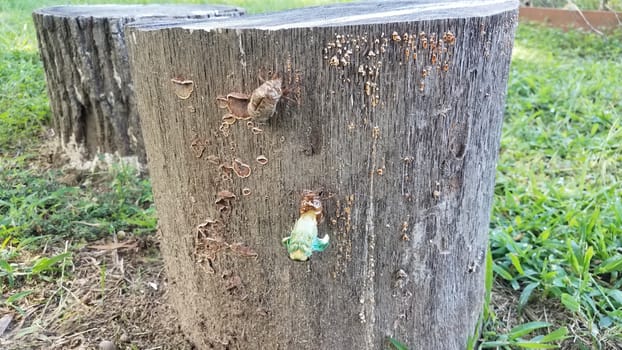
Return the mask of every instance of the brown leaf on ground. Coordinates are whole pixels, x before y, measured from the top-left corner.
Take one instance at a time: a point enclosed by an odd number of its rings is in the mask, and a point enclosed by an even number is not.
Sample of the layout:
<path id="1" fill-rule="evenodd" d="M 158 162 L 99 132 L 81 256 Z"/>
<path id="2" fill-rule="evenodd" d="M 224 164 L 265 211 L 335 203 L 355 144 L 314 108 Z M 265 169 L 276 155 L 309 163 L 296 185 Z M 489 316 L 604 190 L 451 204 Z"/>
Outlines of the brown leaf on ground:
<path id="1" fill-rule="evenodd" d="M 10 324 L 13 318 L 13 315 L 11 314 L 7 314 L 0 318 L 0 336 L 2 336 Z"/>
<path id="2" fill-rule="evenodd" d="M 88 247 L 89 249 L 100 250 L 105 250 L 126 249 L 136 249 L 138 245 L 135 241 L 129 241 L 127 242 L 114 242 L 106 244 L 98 245 L 89 245 Z"/>

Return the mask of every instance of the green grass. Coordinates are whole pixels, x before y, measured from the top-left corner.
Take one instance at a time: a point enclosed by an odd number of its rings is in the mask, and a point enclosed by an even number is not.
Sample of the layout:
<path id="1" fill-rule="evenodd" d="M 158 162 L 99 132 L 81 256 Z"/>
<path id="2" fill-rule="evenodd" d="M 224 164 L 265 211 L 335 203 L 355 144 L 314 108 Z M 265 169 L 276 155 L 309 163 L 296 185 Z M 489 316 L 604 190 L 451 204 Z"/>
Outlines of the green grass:
<path id="1" fill-rule="evenodd" d="M 488 291 L 479 329 L 470 341 L 471 348 L 550 348 L 563 344 L 564 348 L 606 349 L 622 342 L 622 217 L 622 91 L 619 80 L 622 75 L 622 32 L 601 36 L 576 32 L 563 33 L 556 30 L 521 24 L 518 30 L 511 71 L 491 227 L 491 246 L 486 284 Z M 82 188 L 62 184 L 56 180 L 64 174 L 57 170 L 44 171 L 37 167 L 36 147 L 49 117 L 43 71 L 39 61 L 30 13 L 34 8 L 59 3 L 52 0 L 9 0 L 0 3 L 0 290 L 4 298 L 1 305 L 17 310 L 30 298 L 34 282 L 68 278 L 73 252 L 87 242 L 121 230 L 138 234 L 155 232 L 155 216 L 149 182 L 136 176 L 135 170 L 118 165 L 105 173 L 87 174 L 87 185 Z M 296 6 L 326 3 L 331 1 L 248 1 L 231 2 L 253 13 Z M 508 292 L 516 297 L 514 319 L 507 320 L 508 311 L 495 303 L 494 294 Z M 543 304 L 551 310 L 550 319 L 531 320 L 524 315 Z M 387 339 L 394 348 L 406 347 L 397 339 Z M 87 1 L 92 4 L 110 1 Z M 70 1 L 77 5 L 86 1 Z"/>
<path id="2" fill-rule="evenodd" d="M 148 181 L 137 177 L 136 170 L 126 166 L 116 165 L 108 173 L 89 175 L 104 183 L 87 185 L 80 187 L 64 185 L 56 181 L 62 175 L 57 171 L 50 171 L 43 173 L 21 167 L 5 167 L 0 174 L 0 237 L 13 237 L 17 239 L 34 236 L 45 235 L 58 240 L 93 240 L 120 230 L 140 233 L 153 231 L 156 225 L 150 185 Z"/>
<path id="3" fill-rule="evenodd" d="M 12 16 L 12 12 L 5 12 L 2 5 L 0 5 L 0 63 L 0 133 L 0 156 L 10 149 L 20 151 L 37 140 L 37 135 L 48 118 L 49 110 L 47 103 L 47 97 L 44 92 L 45 86 L 43 71 L 36 48 L 36 43 L 34 39 L 34 29 L 27 16 L 20 15 Z"/>
<path id="4" fill-rule="evenodd" d="M 572 32 L 566 33 L 530 26 L 521 26 L 518 32 L 511 70 L 505 124 L 500 155 L 491 228 L 491 242 L 495 273 L 520 295 L 518 309 L 524 308 L 530 301 L 544 298 L 560 305 L 575 317 L 583 332 L 581 341 L 594 348 L 622 342 L 622 278 L 622 188 L 619 183 L 622 176 L 622 93 L 618 80 L 622 73 L 622 33 L 618 32 L 607 37 Z"/>

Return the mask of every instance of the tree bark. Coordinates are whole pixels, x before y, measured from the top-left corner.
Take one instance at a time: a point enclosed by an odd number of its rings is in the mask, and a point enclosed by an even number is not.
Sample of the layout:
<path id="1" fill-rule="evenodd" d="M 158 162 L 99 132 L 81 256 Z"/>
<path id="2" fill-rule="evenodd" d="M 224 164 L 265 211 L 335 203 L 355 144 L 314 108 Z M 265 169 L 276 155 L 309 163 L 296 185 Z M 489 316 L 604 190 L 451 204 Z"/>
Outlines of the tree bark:
<path id="1" fill-rule="evenodd" d="M 150 168 L 162 236 L 161 247 L 170 280 L 170 301 L 178 312 L 184 330 L 200 349 L 382 349 L 389 336 L 416 349 L 464 349 L 468 337 L 474 332 L 482 304 L 487 236 L 513 37 L 517 19 L 517 2 L 500 0 L 479 2 L 368 2 L 337 5 L 212 22 L 131 25 L 130 56 Z M 307 262 L 291 261 L 282 242 L 298 219 L 302 191 L 313 190 L 321 199 L 325 221 L 319 225 L 320 236 L 329 235 L 331 241 L 325 252 L 315 252 Z M 258 91 L 280 78 L 285 86 L 274 115 L 261 112 L 262 126 L 249 112 Z M 180 86 L 192 91 L 188 99 L 178 97 Z"/>
<path id="2" fill-rule="evenodd" d="M 52 124 L 62 148 L 69 157 L 75 167 L 88 167 L 100 153 L 110 153 L 123 157 L 134 156 L 141 165 L 146 165 L 145 152 L 131 80 L 124 31 L 124 24 L 141 19 L 167 18 L 171 19 L 186 18 L 202 19 L 243 14 L 243 10 L 228 6 L 198 5 L 169 6 L 157 5 L 96 5 L 92 6 L 62 6 L 43 8 L 34 12 L 33 17 L 46 76 L 52 114 Z"/>

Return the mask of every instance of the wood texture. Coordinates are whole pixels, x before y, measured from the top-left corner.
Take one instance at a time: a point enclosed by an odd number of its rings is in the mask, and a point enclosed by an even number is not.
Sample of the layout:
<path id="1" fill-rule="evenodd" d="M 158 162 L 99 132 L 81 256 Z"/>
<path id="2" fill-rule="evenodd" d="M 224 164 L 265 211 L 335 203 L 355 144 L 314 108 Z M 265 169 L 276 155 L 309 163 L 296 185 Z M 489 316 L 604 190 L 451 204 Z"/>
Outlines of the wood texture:
<path id="1" fill-rule="evenodd" d="M 390 336 L 416 349 L 464 349 L 468 336 L 474 331 L 484 292 L 483 278 L 489 219 L 508 74 L 518 4 L 513 1 L 477 2 L 370 2 L 338 5 L 203 23 L 165 23 L 130 26 L 130 54 L 162 236 L 161 247 L 170 280 L 171 302 L 179 313 L 183 328 L 200 349 L 382 349 Z M 233 92 L 249 94 L 274 73 L 284 81 L 286 97 L 279 102 L 275 115 L 255 134 L 242 119 L 225 129 L 221 126 L 224 110 L 217 107 L 217 97 Z M 305 262 L 291 262 L 281 242 L 297 220 L 300 195 L 305 188 L 322 192 L 325 220 L 319 227 L 320 235 L 330 234 L 330 247 Z M 226 169 L 236 158 L 251 167 L 250 177 L 239 177 Z M 180 99 L 177 85 L 193 86 L 190 98 Z M 264 166 L 255 161 L 260 154 L 269 159 Z"/>
<path id="2" fill-rule="evenodd" d="M 46 77 L 53 119 L 53 126 L 61 146 L 67 153 L 75 166 L 81 167 L 102 153 L 109 153 L 124 157 L 135 156 L 140 164 L 146 164 L 145 154 L 130 74 L 123 26 L 132 21 L 159 18 L 190 18 L 201 19 L 241 15 L 243 10 L 228 6 L 198 5 L 171 6 L 155 5 L 95 5 L 91 6 L 61 6 L 44 8 L 34 12 L 33 16 Z"/>

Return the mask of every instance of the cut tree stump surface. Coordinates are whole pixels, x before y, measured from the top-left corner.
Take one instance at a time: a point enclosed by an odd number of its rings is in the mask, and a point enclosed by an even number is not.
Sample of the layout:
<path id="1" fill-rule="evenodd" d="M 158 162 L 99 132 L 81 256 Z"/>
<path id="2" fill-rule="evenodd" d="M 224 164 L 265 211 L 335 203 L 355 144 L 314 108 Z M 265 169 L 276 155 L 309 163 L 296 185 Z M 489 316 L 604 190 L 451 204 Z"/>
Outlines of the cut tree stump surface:
<path id="1" fill-rule="evenodd" d="M 415 349 L 463 349 L 475 329 L 482 305 L 489 219 L 518 4 L 514 1 L 396 2 L 349 3 L 240 18 L 187 23 L 171 21 L 128 26 L 130 56 L 162 236 L 161 247 L 170 282 L 170 301 L 179 314 L 183 329 L 199 349 L 384 349 L 389 336 Z M 329 247 L 303 262 L 291 260 L 281 240 L 289 235 L 300 215 L 299 206 L 303 190 L 314 190 L 322 200 L 324 219 L 319 225 L 319 236 L 330 235 Z M 284 95 L 270 112 L 279 90 L 270 85 L 280 78 Z"/>
<path id="2" fill-rule="evenodd" d="M 42 60 L 44 65 L 52 114 L 52 124 L 61 146 L 71 160 L 71 165 L 77 167 L 88 167 L 92 165 L 92 161 L 103 154 L 112 154 L 133 159 L 140 165 L 146 165 L 145 154 L 130 74 L 123 25 L 137 20 L 160 19 L 207 19 L 226 16 L 239 16 L 245 12 L 241 9 L 229 6 L 209 5 L 85 5 L 81 6 L 60 6 L 44 8 L 34 11 L 33 15 Z"/>

